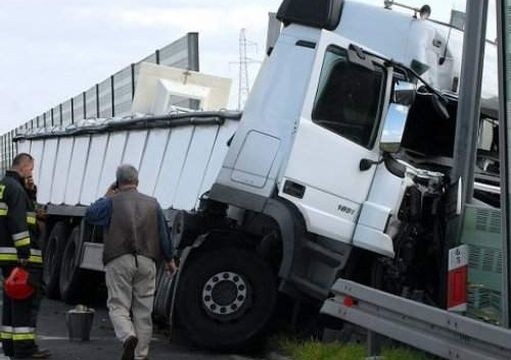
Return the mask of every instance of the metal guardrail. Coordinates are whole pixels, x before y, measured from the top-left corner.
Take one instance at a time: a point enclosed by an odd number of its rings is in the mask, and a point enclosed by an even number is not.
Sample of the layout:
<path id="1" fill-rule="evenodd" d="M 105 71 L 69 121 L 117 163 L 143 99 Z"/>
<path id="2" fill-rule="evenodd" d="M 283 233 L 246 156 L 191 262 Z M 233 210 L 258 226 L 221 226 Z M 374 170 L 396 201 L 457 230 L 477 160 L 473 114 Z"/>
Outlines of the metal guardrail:
<path id="1" fill-rule="evenodd" d="M 502 328 L 440 309 L 380 291 L 351 281 L 341 279 L 336 282 L 332 288 L 335 297 L 326 300 L 321 309 L 321 313 L 356 324 L 369 330 L 446 359 L 467 360 L 500 360 L 511 359 L 511 330 Z"/>

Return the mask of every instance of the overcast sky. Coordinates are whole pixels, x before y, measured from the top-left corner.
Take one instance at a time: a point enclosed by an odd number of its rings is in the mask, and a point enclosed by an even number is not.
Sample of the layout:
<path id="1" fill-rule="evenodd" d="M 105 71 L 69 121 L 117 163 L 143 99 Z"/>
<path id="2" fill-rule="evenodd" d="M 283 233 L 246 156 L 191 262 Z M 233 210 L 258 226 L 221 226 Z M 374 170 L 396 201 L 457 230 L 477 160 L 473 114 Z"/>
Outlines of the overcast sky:
<path id="1" fill-rule="evenodd" d="M 238 68 L 233 63 L 238 59 L 238 36 L 241 28 L 247 28 L 247 37 L 259 44 L 257 54 L 255 48 L 250 49 L 250 57 L 260 59 L 264 57 L 265 34 L 268 12 L 277 10 L 281 0 L 107 0 L 0 0 L 0 133 L 10 129 L 34 117 L 99 82 L 131 63 L 135 62 L 191 31 L 199 32 L 201 71 L 216 75 L 232 77 L 236 82 Z M 464 10 L 464 0 L 430 0 L 434 18 L 448 21 L 450 9 Z M 422 5 L 426 1 L 410 0 L 400 0 L 405 3 L 416 6 Z M 384 0 L 361 0 L 368 3 L 381 5 Z M 256 73 L 257 65 L 252 65 L 252 74 Z"/>

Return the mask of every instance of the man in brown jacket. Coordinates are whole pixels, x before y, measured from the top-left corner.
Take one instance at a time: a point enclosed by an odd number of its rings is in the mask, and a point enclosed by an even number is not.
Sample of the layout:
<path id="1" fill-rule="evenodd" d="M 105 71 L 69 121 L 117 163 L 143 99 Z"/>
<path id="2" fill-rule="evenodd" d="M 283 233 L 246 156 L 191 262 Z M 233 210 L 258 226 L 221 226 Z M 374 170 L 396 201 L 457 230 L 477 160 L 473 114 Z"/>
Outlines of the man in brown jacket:
<path id="1" fill-rule="evenodd" d="M 168 229 L 161 209 L 156 199 L 137 192 L 138 180 L 138 172 L 132 165 L 120 165 L 116 172 L 116 183 L 109 188 L 107 194 L 89 207 L 86 214 L 86 219 L 89 223 L 104 227 L 104 250 L 103 257 L 108 295 L 107 304 L 116 335 L 123 343 L 123 351 L 122 360 L 147 359 L 152 332 L 152 320 L 151 316 L 155 289 L 156 262 L 163 257 L 168 271 L 171 275 L 177 270 L 172 255 L 172 247 Z"/>

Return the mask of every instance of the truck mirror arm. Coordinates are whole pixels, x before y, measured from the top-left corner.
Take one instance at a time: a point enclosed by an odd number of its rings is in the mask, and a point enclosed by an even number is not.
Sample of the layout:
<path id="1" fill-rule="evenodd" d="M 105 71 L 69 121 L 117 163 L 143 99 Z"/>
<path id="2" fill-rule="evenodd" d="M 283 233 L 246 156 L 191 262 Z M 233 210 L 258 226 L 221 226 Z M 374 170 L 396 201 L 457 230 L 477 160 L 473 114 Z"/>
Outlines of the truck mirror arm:
<path id="1" fill-rule="evenodd" d="M 362 171 L 366 171 L 370 169 L 373 165 L 378 165 L 382 163 L 383 161 L 383 159 L 376 161 L 370 159 L 364 158 L 363 157 L 360 161 L 359 166 L 359 170 Z"/>
<path id="2" fill-rule="evenodd" d="M 398 68 L 404 72 L 411 75 L 423 83 L 426 88 L 430 91 L 436 95 L 445 102 L 447 101 L 442 93 L 437 90 L 425 80 L 414 70 L 407 66 L 392 59 L 389 59 L 377 54 L 364 50 L 363 50 L 365 54 L 369 55 L 384 61 L 385 62 L 385 66 Z"/>

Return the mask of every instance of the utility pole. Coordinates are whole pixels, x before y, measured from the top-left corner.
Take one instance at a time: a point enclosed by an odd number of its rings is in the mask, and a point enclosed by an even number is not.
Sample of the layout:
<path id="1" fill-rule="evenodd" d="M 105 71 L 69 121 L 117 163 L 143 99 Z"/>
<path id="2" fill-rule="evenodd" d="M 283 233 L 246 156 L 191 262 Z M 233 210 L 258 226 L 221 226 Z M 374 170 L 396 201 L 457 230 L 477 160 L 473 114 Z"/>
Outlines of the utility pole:
<path id="1" fill-rule="evenodd" d="M 257 50 L 257 43 L 247 40 L 246 35 L 246 28 L 241 28 L 239 36 L 239 61 L 234 63 L 239 64 L 238 91 L 238 110 L 242 110 L 248 97 L 250 90 L 250 82 L 248 68 L 248 64 L 258 63 L 260 62 L 252 59 L 247 56 L 247 48 L 250 46 L 256 46 L 256 52 Z"/>

